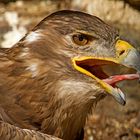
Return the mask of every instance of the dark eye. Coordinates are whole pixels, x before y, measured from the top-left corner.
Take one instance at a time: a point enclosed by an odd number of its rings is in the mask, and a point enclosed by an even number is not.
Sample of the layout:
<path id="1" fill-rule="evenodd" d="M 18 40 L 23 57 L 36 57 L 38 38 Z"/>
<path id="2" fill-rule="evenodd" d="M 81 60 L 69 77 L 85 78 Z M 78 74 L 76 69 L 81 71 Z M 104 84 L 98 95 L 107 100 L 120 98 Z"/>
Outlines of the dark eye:
<path id="1" fill-rule="evenodd" d="M 82 34 L 77 34 L 79 35 L 73 35 L 73 40 L 75 44 L 83 46 L 87 44 L 88 42 L 89 41 L 87 36 Z"/>

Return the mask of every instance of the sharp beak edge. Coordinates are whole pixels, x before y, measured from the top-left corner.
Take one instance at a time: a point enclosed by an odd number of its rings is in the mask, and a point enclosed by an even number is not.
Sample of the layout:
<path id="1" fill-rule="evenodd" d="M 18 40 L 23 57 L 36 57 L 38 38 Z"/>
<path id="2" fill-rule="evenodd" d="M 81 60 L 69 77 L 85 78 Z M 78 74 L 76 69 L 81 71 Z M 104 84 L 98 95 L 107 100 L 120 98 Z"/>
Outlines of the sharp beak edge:
<path id="1" fill-rule="evenodd" d="M 127 42 L 122 40 L 118 40 L 115 45 L 116 55 L 116 57 L 90 57 L 86 56 L 78 58 L 73 58 L 72 60 L 74 68 L 82 73 L 83 73 L 91 77 L 97 81 L 105 90 L 108 93 L 114 97 L 120 104 L 125 105 L 126 101 L 125 96 L 122 91 L 118 88 L 115 88 L 105 82 L 97 77 L 93 74 L 87 70 L 83 68 L 78 65 L 77 66 L 77 62 L 80 62 L 90 60 L 90 63 L 92 59 L 94 64 L 95 60 L 97 64 L 97 59 L 99 62 L 102 61 L 107 63 L 114 63 L 126 66 L 127 67 L 132 68 L 138 71 L 139 74 L 140 72 L 140 53 L 132 46 Z"/>

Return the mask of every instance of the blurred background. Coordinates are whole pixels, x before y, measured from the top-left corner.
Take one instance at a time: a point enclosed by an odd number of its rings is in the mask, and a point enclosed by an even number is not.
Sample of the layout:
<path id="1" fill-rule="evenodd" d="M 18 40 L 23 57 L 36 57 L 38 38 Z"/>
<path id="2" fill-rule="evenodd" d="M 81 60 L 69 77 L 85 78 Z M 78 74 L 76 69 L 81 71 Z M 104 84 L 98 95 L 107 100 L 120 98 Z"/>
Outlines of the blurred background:
<path id="1" fill-rule="evenodd" d="M 0 47 L 7 48 L 11 47 L 13 45 L 20 39 L 40 21 L 49 14 L 55 11 L 65 9 L 70 9 L 83 11 L 94 15 L 99 17 L 103 20 L 119 29 L 122 37 L 123 38 L 139 49 L 140 49 L 140 0 L 0 0 Z M 129 81 L 120 83 L 121 88 L 126 94 L 127 100 L 127 104 L 123 107 L 118 104 L 110 97 L 105 98 L 104 100 L 99 103 L 94 111 L 93 115 L 89 117 L 85 129 L 85 140 L 140 140 L 140 84 L 138 84 L 138 81 Z"/>

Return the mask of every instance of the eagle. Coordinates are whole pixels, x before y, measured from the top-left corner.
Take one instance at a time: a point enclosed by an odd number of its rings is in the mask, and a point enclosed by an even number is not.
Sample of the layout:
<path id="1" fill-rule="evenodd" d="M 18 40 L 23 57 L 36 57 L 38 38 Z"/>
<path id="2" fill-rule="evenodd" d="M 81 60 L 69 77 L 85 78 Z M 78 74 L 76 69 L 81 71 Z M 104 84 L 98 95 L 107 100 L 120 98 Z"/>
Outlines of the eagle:
<path id="1" fill-rule="evenodd" d="M 22 38 L 22 39 L 11 48 L 0 48 L 0 139 L 6 140 L 25 139 L 55 139 L 55 137 L 66 140 L 82 140 L 84 136 L 84 127 L 86 120 L 98 102 L 106 96 L 111 96 L 120 104 L 125 105 L 126 100 L 124 94 L 116 84 L 118 82 L 125 80 L 139 79 L 140 67 L 140 53 L 134 47 L 124 40 L 122 40 L 117 29 L 107 24 L 97 17 L 89 14 L 78 11 L 67 10 L 63 10 L 51 14 L 45 18 Z M 105 67 L 108 68 L 113 65 L 134 69 L 134 73 L 119 74 L 119 69 L 117 74 L 113 75 L 107 74 Z"/>

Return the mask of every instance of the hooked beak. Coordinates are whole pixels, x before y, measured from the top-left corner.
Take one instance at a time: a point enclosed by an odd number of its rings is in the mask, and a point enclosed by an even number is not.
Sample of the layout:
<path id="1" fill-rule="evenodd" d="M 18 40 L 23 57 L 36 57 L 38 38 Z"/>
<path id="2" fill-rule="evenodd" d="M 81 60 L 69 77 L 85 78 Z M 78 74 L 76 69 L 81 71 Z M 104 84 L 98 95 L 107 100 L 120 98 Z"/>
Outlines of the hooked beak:
<path id="1" fill-rule="evenodd" d="M 124 93 L 117 87 L 114 85 L 118 82 L 124 80 L 128 80 L 139 79 L 140 67 L 140 53 L 132 46 L 127 42 L 122 40 L 118 40 L 115 45 L 116 55 L 116 57 L 90 57 L 86 56 L 78 58 L 73 58 L 72 60 L 74 68 L 80 72 L 89 76 L 96 80 L 108 94 L 112 95 L 120 104 L 125 105 L 126 101 Z M 105 65 L 109 65 L 110 64 L 117 64 L 125 66 L 129 68 L 132 68 L 136 70 L 138 72 L 135 74 L 127 74 L 121 75 L 109 76 L 102 70 L 101 66 Z"/>

